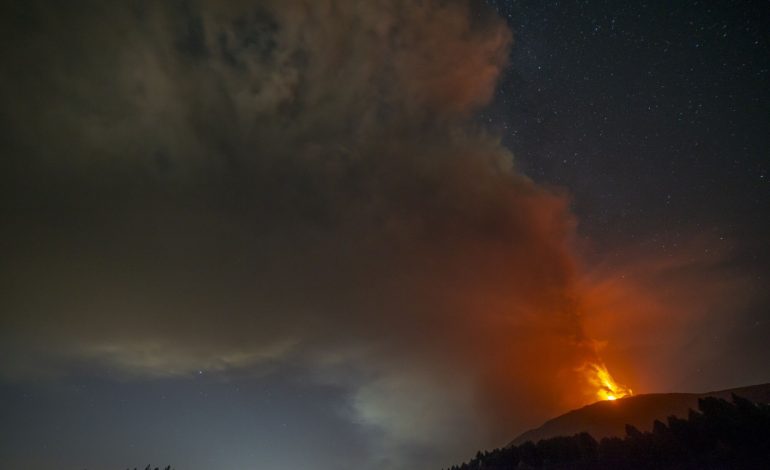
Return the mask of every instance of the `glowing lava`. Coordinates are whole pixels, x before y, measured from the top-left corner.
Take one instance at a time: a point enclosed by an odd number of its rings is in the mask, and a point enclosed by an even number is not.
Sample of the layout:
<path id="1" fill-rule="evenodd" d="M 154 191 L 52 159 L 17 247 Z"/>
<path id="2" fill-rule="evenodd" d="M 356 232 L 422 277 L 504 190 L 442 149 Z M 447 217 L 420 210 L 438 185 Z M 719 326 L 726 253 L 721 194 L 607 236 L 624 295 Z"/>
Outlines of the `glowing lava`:
<path id="1" fill-rule="evenodd" d="M 611 375 L 603 362 L 585 364 L 584 371 L 589 382 L 595 389 L 595 395 L 600 400 L 606 400 L 613 401 L 620 398 L 633 395 L 633 391 L 629 388 L 616 382 Z"/>

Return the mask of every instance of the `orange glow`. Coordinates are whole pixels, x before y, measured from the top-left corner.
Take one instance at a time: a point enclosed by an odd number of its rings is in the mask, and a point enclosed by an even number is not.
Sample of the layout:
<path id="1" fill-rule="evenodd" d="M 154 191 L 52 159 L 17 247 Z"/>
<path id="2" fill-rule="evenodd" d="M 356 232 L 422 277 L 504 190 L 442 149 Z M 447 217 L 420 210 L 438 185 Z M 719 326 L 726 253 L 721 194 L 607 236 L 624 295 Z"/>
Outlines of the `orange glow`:
<path id="1" fill-rule="evenodd" d="M 629 388 L 616 382 L 609 372 L 604 362 L 588 363 L 583 369 L 589 382 L 595 389 L 595 395 L 598 400 L 606 400 L 613 401 L 620 398 L 633 395 L 633 391 Z"/>

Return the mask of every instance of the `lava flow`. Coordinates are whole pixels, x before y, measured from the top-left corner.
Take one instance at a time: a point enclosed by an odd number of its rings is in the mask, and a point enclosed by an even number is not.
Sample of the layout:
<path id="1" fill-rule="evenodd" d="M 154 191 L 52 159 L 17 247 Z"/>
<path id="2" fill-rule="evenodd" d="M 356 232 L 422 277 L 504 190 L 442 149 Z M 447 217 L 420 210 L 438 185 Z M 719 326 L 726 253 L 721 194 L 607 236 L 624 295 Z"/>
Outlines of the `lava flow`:
<path id="1" fill-rule="evenodd" d="M 612 401 L 624 397 L 633 395 L 633 391 L 629 388 L 616 382 L 611 375 L 603 362 L 588 363 L 584 368 L 586 376 L 590 384 L 595 387 L 595 395 L 600 400 L 608 400 Z"/>

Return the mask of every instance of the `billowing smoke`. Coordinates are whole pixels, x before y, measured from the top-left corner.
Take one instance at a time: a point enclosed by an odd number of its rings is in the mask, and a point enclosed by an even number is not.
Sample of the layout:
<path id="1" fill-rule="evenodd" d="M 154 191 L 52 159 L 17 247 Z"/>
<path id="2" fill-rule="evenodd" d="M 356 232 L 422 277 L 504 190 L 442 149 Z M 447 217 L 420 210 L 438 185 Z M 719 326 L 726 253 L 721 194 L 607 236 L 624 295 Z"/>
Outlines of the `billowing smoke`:
<path id="1" fill-rule="evenodd" d="M 492 97 L 512 40 L 506 25 L 477 1 L 236 1 L 200 2 L 10 2 L 2 9 L 4 66 L 0 78 L 2 98 L 2 235 L 2 373 L 9 377 L 55 377 L 83 366 L 126 377 L 183 377 L 203 368 L 225 374 L 243 369 L 263 373 L 287 363 L 298 364 L 317 380 L 348 383 L 355 389 L 354 419 L 384 430 L 383 465 L 400 444 L 444 444 L 463 438 L 462 449 L 508 438 L 511 429 L 581 401 L 579 365 L 595 351 L 580 327 L 583 301 L 571 244 L 575 226 L 565 194 L 536 184 L 515 170 L 513 155 L 472 119 Z M 472 429 L 472 437 L 447 430 Z"/>

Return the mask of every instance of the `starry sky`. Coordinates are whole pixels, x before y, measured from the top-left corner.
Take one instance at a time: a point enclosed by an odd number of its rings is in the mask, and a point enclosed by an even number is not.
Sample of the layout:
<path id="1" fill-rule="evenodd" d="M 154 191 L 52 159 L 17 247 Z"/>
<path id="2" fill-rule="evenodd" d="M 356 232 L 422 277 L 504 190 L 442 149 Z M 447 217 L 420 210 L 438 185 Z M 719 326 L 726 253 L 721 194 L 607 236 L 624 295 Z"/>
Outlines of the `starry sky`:
<path id="1" fill-rule="evenodd" d="M 437 1 L 278 0 L 69 2 L 7 1 L 0 8 L 0 149 L 0 250 L 0 467 L 12 469 L 118 469 L 171 464 L 180 470 L 390 469 L 442 468 L 468 459 L 479 449 L 496 447 L 553 416 L 596 399 L 582 372 L 586 364 L 601 362 L 636 393 L 715 390 L 770 381 L 770 293 L 770 7 L 767 2 Z"/>

